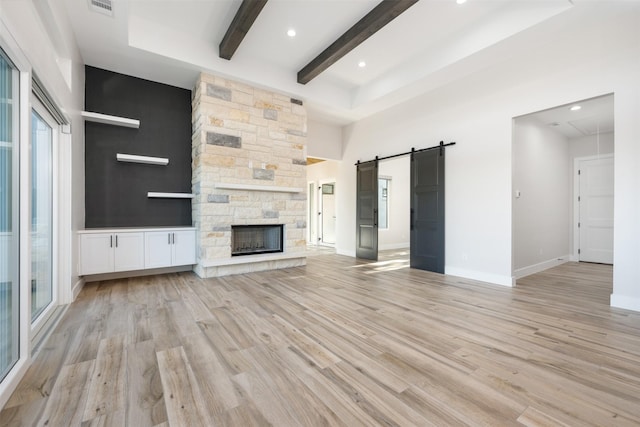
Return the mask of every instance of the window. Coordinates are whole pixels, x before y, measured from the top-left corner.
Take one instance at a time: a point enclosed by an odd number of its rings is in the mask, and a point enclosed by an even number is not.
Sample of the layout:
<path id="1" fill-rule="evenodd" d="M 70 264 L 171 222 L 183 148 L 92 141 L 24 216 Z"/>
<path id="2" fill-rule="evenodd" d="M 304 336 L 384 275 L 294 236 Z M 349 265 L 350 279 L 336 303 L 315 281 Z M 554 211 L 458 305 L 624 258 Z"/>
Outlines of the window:
<path id="1" fill-rule="evenodd" d="M 4 378 L 19 358 L 19 280 L 18 239 L 19 227 L 18 154 L 18 109 L 19 91 L 18 82 L 19 76 L 18 71 L 0 48 L 0 381 Z"/>
<path id="2" fill-rule="evenodd" d="M 379 229 L 389 229 L 389 192 L 390 188 L 391 178 L 379 178 L 378 191 L 379 195 L 378 199 L 378 208 L 379 212 L 378 217 L 378 225 Z"/>

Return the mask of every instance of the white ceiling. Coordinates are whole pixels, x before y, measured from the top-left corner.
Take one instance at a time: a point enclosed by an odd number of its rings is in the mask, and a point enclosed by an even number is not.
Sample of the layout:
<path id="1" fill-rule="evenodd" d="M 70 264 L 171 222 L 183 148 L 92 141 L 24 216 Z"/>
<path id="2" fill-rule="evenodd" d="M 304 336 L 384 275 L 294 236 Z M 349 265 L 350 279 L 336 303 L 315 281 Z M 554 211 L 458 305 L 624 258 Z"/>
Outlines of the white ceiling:
<path id="1" fill-rule="evenodd" d="M 380 2 L 377 0 L 269 0 L 230 62 L 218 57 L 218 46 L 242 0 L 113 0 L 113 17 L 91 11 L 88 0 L 64 0 L 84 62 L 89 65 L 190 89 L 201 71 L 209 72 L 288 94 L 305 101 L 311 119 L 344 124 L 392 106 L 438 85 L 449 83 L 462 74 L 467 74 L 496 61 L 500 50 L 490 49 L 524 32 L 531 32 L 530 40 L 535 40 L 536 25 L 574 7 L 571 0 L 471 0 L 460 6 L 453 0 L 421 0 L 309 83 L 302 86 L 295 81 L 297 72 Z M 285 32 L 293 27 L 298 34 L 290 39 Z M 357 66 L 361 59 L 368 64 L 364 69 Z"/>
<path id="2" fill-rule="evenodd" d="M 560 133 L 569 139 L 592 135 L 614 132 L 614 94 L 583 100 L 578 100 L 573 103 L 556 107 L 524 116 L 528 118 L 533 118 L 538 121 L 541 125 L 548 126 L 555 131 Z M 575 106 L 580 106 L 580 110 L 570 110 Z"/>

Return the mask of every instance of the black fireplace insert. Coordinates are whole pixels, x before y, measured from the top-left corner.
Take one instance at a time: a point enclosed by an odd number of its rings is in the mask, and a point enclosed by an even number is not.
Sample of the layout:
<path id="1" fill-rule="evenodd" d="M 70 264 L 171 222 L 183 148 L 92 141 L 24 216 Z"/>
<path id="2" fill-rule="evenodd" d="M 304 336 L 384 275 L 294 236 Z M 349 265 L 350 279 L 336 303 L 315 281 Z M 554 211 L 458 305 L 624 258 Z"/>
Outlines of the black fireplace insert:
<path id="1" fill-rule="evenodd" d="M 232 256 L 272 253 L 283 252 L 283 243 L 284 227 L 281 223 L 277 225 L 238 225 L 232 226 L 231 251 Z"/>

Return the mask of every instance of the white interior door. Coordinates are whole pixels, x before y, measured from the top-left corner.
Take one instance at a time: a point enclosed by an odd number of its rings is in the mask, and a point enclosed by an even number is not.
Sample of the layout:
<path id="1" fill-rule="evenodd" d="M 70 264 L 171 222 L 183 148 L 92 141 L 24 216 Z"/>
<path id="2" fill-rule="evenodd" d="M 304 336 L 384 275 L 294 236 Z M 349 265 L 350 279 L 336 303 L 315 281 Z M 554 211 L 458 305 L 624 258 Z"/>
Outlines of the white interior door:
<path id="1" fill-rule="evenodd" d="M 322 222 L 322 243 L 331 245 L 335 244 L 336 215 L 335 196 L 335 183 L 326 183 L 321 185 L 321 194 L 322 208 L 321 212 Z"/>
<path id="2" fill-rule="evenodd" d="M 580 261 L 612 264 L 613 260 L 614 192 L 614 163 L 612 157 L 596 159 L 584 159 L 579 161 L 579 172 L 578 176 L 579 194 L 579 251 L 578 255 Z"/>

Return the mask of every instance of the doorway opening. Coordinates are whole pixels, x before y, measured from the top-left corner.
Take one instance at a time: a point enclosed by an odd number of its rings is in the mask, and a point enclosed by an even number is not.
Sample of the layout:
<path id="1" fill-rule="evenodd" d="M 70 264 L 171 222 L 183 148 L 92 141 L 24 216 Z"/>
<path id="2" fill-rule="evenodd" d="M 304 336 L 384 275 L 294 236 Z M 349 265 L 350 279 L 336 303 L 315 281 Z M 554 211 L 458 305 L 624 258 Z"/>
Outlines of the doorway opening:
<path id="1" fill-rule="evenodd" d="M 336 238 L 338 222 L 336 207 L 336 202 L 341 185 L 338 181 L 340 161 L 326 160 L 307 157 L 307 184 L 308 188 L 307 207 L 308 211 L 307 230 L 307 254 L 323 254 L 335 252 Z"/>
<path id="2" fill-rule="evenodd" d="M 513 118 L 512 223 L 512 276 L 517 279 L 572 261 L 613 263 L 613 212 L 614 94 L 602 96 L 578 101 L 519 117 Z"/>

